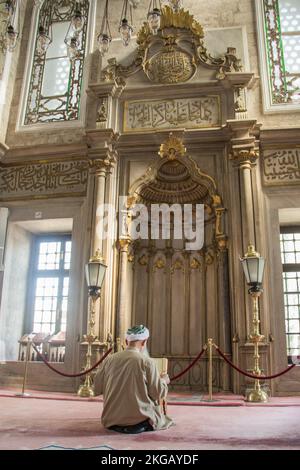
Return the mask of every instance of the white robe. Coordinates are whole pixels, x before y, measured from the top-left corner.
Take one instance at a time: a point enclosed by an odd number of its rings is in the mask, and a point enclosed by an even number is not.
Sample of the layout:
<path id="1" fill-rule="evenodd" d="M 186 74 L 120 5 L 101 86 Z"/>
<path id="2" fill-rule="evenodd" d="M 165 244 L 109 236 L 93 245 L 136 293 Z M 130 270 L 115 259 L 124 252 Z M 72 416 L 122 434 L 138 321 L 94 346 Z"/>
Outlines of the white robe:
<path id="1" fill-rule="evenodd" d="M 102 424 L 107 428 L 116 425 L 123 426 L 130 425 L 134 425 L 149 419 L 152 425 L 155 430 L 166 429 L 173 424 L 173 420 L 163 413 L 159 402 L 167 397 L 168 389 L 166 382 L 160 378 L 158 369 L 154 360 L 140 352 L 134 348 L 130 348 L 126 350 L 112 355 L 107 358 L 102 365 L 96 375 L 94 383 L 96 396 L 103 394 L 104 403 L 102 417 Z"/>

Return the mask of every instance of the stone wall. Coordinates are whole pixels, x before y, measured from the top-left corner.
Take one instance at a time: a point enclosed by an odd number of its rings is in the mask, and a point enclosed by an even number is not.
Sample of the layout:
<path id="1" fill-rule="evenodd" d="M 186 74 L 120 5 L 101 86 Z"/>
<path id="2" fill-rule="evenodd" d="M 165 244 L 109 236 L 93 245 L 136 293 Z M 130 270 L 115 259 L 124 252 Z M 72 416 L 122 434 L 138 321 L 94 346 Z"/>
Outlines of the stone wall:
<path id="1" fill-rule="evenodd" d="M 75 132 L 67 127 L 63 129 L 47 130 L 47 126 L 43 126 L 43 133 L 39 130 L 30 132 L 16 132 L 17 120 L 20 107 L 20 96 L 24 78 L 26 58 L 28 51 L 28 41 L 31 25 L 31 20 L 33 9 L 33 0 L 29 0 L 21 3 L 26 5 L 25 17 L 19 56 L 18 52 L 12 56 L 11 72 L 6 85 L 5 98 L 5 106 L 1 113 L 1 130 L 2 140 L 11 147 L 28 146 L 38 144 L 47 144 L 52 145 L 84 142 L 84 130 L 78 128 Z M 184 0 L 184 6 L 191 11 L 203 26 L 204 30 L 218 28 L 246 27 L 247 43 L 251 71 L 259 76 L 259 64 L 255 12 L 255 2 L 251 0 L 216 0 L 208 4 L 205 0 Z M 299 113 L 264 115 L 262 109 L 261 87 L 257 86 L 251 93 L 249 101 L 249 116 L 254 117 L 265 127 L 286 127 L 295 126 L 299 120 Z M 89 54 L 88 61 L 89 74 L 94 82 L 99 76 L 99 69 L 101 65 L 101 60 L 96 48 L 96 38 L 99 31 L 101 22 L 102 2 L 98 0 L 94 44 L 90 49 L 95 52 Z M 111 0 L 111 28 L 114 39 L 118 38 L 117 30 L 121 12 L 122 0 Z M 148 7 L 148 0 L 142 0 L 138 9 L 134 11 L 134 19 L 135 31 L 137 31 L 144 20 Z M 230 44 L 224 44 L 224 53 Z M 4 139 L 7 122 L 8 122 L 8 131 Z M 83 86 L 86 90 L 87 83 Z M 17 61 L 19 57 L 18 67 Z"/>

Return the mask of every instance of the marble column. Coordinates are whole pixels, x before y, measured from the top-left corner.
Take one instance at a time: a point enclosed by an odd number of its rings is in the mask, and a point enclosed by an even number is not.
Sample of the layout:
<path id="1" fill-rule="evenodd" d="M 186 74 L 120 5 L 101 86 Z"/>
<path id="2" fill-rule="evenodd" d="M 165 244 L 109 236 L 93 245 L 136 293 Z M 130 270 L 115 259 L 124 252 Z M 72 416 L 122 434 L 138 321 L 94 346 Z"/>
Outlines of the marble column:
<path id="1" fill-rule="evenodd" d="M 107 169 L 103 160 L 98 159 L 91 162 L 92 171 L 94 171 L 94 184 L 93 207 L 93 216 L 91 243 L 91 251 L 90 255 L 93 256 L 99 249 L 103 256 L 103 219 L 99 210 L 99 207 L 105 203 L 105 192 Z M 97 302 L 95 309 L 95 333 L 97 338 L 96 343 L 102 343 L 106 340 L 101 324 L 101 313 L 102 297 L 99 302 Z"/>
<path id="2" fill-rule="evenodd" d="M 101 159 L 94 161 L 95 169 L 95 188 L 94 205 L 95 203 L 94 212 L 94 228 L 93 232 L 92 253 L 94 254 L 98 248 L 102 254 L 103 252 L 103 214 L 101 210 L 101 206 L 105 205 L 105 191 L 108 168 Z"/>
<path id="3" fill-rule="evenodd" d="M 231 141 L 231 147 L 230 158 L 234 165 L 239 169 L 240 175 L 241 190 L 242 226 L 243 248 L 246 253 L 249 244 L 255 244 L 256 242 L 255 224 L 252 181 L 252 171 L 255 169 L 259 154 L 256 140 L 254 133 L 259 127 L 257 124 L 256 120 L 234 120 L 228 121 L 228 125 L 233 134 Z"/>
<path id="4" fill-rule="evenodd" d="M 123 238 L 119 240 L 120 259 L 119 260 L 119 293 L 118 298 L 117 321 L 117 327 L 116 336 L 120 338 L 122 343 L 123 343 L 129 320 L 128 316 L 127 307 L 128 285 L 127 281 L 128 259 L 128 252 L 131 242 L 130 238 Z"/>

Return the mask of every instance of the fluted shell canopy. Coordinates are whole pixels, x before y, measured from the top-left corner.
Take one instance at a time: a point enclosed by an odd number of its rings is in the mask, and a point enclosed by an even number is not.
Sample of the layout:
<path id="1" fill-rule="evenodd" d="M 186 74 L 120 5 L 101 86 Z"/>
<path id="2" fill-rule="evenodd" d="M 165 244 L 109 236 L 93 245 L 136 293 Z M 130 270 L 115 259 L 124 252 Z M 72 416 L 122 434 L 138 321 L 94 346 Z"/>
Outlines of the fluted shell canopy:
<path id="1" fill-rule="evenodd" d="M 177 203 L 181 204 L 194 203 L 202 203 L 207 202 L 208 194 L 208 188 L 200 184 L 194 180 L 186 166 L 178 160 L 173 160 L 163 164 L 158 171 L 155 179 L 143 188 L 140 192 L 141 199 L 146 203 L 165 203 L 170 204 Z"/>

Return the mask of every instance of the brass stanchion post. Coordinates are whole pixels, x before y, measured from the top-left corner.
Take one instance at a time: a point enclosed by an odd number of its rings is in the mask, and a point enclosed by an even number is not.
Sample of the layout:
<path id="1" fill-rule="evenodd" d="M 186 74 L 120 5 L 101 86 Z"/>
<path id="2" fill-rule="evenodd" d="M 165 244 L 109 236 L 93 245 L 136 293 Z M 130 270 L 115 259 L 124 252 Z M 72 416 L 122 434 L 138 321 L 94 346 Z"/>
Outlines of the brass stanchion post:
<path id="1" fill-rule="evenodd" d="M 96 338 L 94 333 L 95 317 L 95 307 L 97 298 L 93 297 L 91 299 L 91 310 L 89 320 L 88 330 L 88 334 L 84 336 L 84 340 L 87 344 L 86 363 L 85 370 L 89 370 L 92 366 L 91 362 L 92 356 L 92 345 Z M 94 392 L 92 384 L 92 380 L 91 373 L 86 374 L 84 384 L 80 386 L 78 391 L 78 395 L 82 397 L 94 397 Z"/>
<path id="2" fill-rule="evenodd" d="M 96 301 L 100 298 L 101 290 L 107 266 L 105 265 L 99 250 L 97 250 L 95 256 L 92 257 L 86 267 L 86 274 L 87 284 L 89 289 L 90 305 L 88 319 L 88 324 L 87 333 L 84 337 L 84 341 L 87 345 L 86 362 L 84 370 L 89 370 L 92 366 L 91 362 L 92 356 L 92 345 L 97 339 L 97 335 L 95 334 L 96 314 Z M 79 388 L 78 395 L 82 397 L 94 397 L 94 391 L 92 383 L 92 376 L 90 372 L 89 374 L 86 374 L 84 383 Z M 108 344 L 106 343 L 101 343 L 102 346 Z"/>
<path id="3" fill-rule="evenodd" d="M 254 352 L 253 356 L 254 362 L 253 374 L 260 376 L 261 375 L 260 362 L 259 346 L 260 342 L 264 339 L 264 336 L 260 334 L 260 325 L 258 305 L 258 299 L 261 293 L 262 292 L 252 292 L 251 295 L 253 303 L 253 322 L 252 320 L 253 327 L 253 331 L 250 336 L 250 340 L 254 346 Z M 266 392 L 261 389 L 260 380 L 255 378 L 254 385 L 254 389 L 252 389 L 247 393 L 246 400 L 250 402 L 268 402 L 268 396 Z"/>
<path id="4" fill-rule="evenodd" d="M 16 396 L 21 397 L 29 397 L 30 395 L 31 394 L 25 393 L 25 389 L 27 380 L 28 371 L 28 367 L 30 352 L 32 341 L 28 339 L 27 338 L 26 353 L 25 362 L 23 379 L 22 388 L 22 392 L 18 394 L 16 394 Z"/>
<path id="5" fill-rule="evenodd" d="M 254 363 L 253 374 L 260 376 L 261 374 L 260 364 L 259 345 L 263 340 L 264 336 L 260 334 L 260 324 L 258 300 L 263 290 L 262 285 L 263 276 L 265 263 L 265 259 L 256 251 L 254 245 L 249 245 L 247 252 L 241 260 L 243 267 L 247 283 L 249 287 L 249 291 L 253 304 L 252 331 L 250 335 L 250 340 L 254 347 L 253 359 Z M 260 380 L 255 378 L 254 388 L 246 392 L 246 401 L 253 402 L 268 402 L 268 396 L 266 392 L 261 389 Z"/>
<path id="6" fill-rule="evenodd" d="M 212 364 L 213 359 L 212 354 L 213 342 L 212 338 L 209 338 L 207 343 L 208 345 L 208 354 L 209 358 L 208 369 L 208 395 L 209 395 L 208 399 L 209 401 L 213 401 L 213 371 L 212 366 L 213 368 L 213 362 Z"/>

